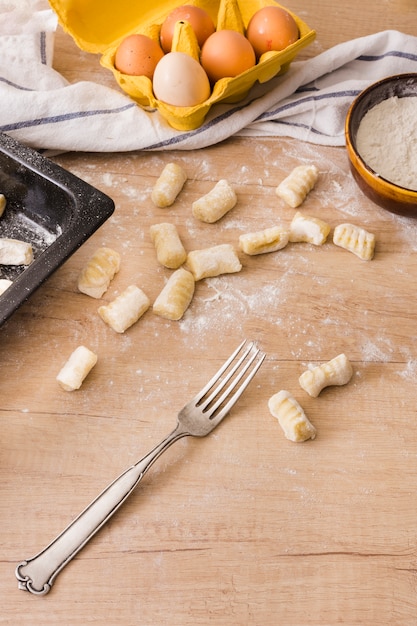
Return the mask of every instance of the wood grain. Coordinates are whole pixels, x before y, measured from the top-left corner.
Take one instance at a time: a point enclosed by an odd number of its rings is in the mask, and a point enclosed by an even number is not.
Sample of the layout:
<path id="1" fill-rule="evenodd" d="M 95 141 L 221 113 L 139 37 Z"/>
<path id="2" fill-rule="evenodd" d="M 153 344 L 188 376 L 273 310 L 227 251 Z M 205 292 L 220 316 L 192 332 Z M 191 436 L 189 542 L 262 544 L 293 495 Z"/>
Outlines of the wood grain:
<path id="1" fill-rule="evenodd" d="M 1 328 L 0 405 L 0 624 L 84 625 L 89 623 L 158 626 L 259 626 L 412 625 L 416 623 L 416 461 L 417 457 L 416 384 L 417 363 L 416 328 L 417 222 L 388 214 L 365 198 L 352 181 L 344 149 L 317 147 L 289 139 L 235 139 L 190 153 L 64 154 L 53 160 L 112 196 L 117 206 L 114 216 Z M 301 209 L 335 226 L 348 220 L 376 233 L 376 257 L 367 263 L 328 242 L 321 247 L 293 243 L 275 254 L 242 258 L 241 273 L 200 282 L 191 306 L 182 320 L 172 323 L 149 312 L 122 336 L 109 329 L 97 315 L 98 302 L 76 291 L 76 276 L 98 245 L 114 247 L 122 256 L 122 268 L 102 300 L 107 302 L 134 282 L 154 300 L 171 272 L 157 265 L 148 227 L 159 221 L 175 222 L 187 250 L 222 243 L 237 244 L 239 234 L 290 222 L 294 212 L 275 196 L 275 186 L 299 162 L 316 162 L 321 178 Z M 13 570 L 22 559 L 31 557 L 52 540 L 106 484 L 147 452 L 174 427 L 176 413 L 244 337 L 253 338 L 269 355 L 253 384 L 223 424 L 207 439 L 182 439 L 158 461 L 123 508 L 59 576 L 49 596 L 37 598 L 18 590 Z M 311 56 L 342 41 L 392 26 L 417 36 L 417 16 L 413 2 L 380 2 L 378 9 L 355 0 L 347 4 L 294 0 L 290 7 L 318 31 L 317 41 L 304 53 Z M 317 438 L 302 445 L 288 442 L 266 406 L 269 397 L 282 388 L 292 392 L 318 430 Z M 305 368 L 328 360 L 344 351 L 355 368 L 349 385 L 325 389 L 318 398 L 310 398 L 297 383 Z M 238 192 L 238 205 L 217 225 L 201 224 L 191 216 L 191 204 L 221 178 L 227 178 Z M 95 58 L 79 51 L 70 38 L 59 30 L 55 66 L 70 79 L 109 80 Z M 78 392 L 68 393 L 58 388 L 55 377 L 72 350 L 82 343 L 98 353 L 99 361 Z M 174 160 L 184 165 L 189 179 L 172 209 L 155 209 L 149 192 L 165 163 Z"/>

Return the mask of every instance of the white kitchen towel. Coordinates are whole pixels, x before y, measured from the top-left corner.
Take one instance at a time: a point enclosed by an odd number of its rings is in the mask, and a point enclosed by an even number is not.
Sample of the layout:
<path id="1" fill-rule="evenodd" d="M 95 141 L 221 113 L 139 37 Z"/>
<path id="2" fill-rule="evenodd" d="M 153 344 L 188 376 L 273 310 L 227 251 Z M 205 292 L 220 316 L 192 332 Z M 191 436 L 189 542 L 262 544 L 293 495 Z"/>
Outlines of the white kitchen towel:
<path id="1" fill-rule="evenodd" d="M 394 30 L 388 30 L 342 43 L 306 61 L 294 61 L 287 73 L 264 84 L 254 86 L 246 99 L 235 105 L 214 105 L 201 128 L 188 132 L 176 131 L 154 110 L 143 110 L 115 85 L 114 89 L 95 82 L 81 81 L 70 83 L 52 67 L 56 17 L 43 0 L 0 0 L 0 130 L 20 141 L 37 149 L 109 152 L 138 150 L 197 149 L 217 143 L 233 135 L 250 136 L 288 136 L 312 143 L 336 146 L 344 145 L 344 121 L 349 106 L 355 96 L 372 82 L 393 74 L 417 72 L 417 38 Z"/>

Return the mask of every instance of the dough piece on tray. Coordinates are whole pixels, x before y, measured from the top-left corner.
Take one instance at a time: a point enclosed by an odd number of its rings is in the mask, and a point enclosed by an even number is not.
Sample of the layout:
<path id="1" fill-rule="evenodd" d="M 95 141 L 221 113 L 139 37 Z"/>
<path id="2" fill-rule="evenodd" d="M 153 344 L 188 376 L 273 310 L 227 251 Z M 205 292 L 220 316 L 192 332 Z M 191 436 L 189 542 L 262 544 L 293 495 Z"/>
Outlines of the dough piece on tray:
<path id="1" fill-rule="evenodd" d="M 0 277 L 0 295 L 1 295 L 11 286 L 12 282 L 11 280 L 3 278 L 2 280 Z"/>
<path id="2" fill-rule="evenodd" d="M 217 183 L 210 191 L 192 204 L 192 214 L 198 219 L 206 223 L 214 223 L 220 219 L 237 204 L 237 197 L 235 191 L 226 179 L 220 179 Z"/>
<path id="3" fill-rule="evenodd" d="M 303 215 L 299 212 L 297 212 L 290 225 L 290 229 L 289 242 L 302 242 L 311 243 L 315 245 L 320 245 L 324 244 L 330 232 L 331 228 L 329 224 L 318 218 Z"/>
<path id="4" fill-rule="evenodd" d="M 286 438 L 294 442 L 303 442 L 309 439 L 314 439 L 316 436 L 316 430 L 307 417 L 302 407 L 288 391 L 281 390 L 270 398 L 268 402 L 269 409 L 272 415 L 277 418 Z"/>
<path id="5" fill-rule="evenodd" d="M 0 264 L 5 265 L 17 265 L 15 266 L 23 265 L 27 266 L 31 264 L 33 260 L 33 249 L 30 243 L 16 239 L 10 238 L 0 238 Z"/>
<path id="6" fill-rule="evenodd" d="M 178 163 L 168 163 L 164 168 L 153 188 L 151 195 L 151 199 L 156 206 L 160 208 L 165 208 L 171 206 L 175 201 L 183 187 L 187 179 L 187 175 L 183 168 Z"/>
<path id="7" fill-rule="evenodd" d="M 185 261 L 187 257 L 187 254 L 179 236 L 176 226 L 170 223 L 158 223 L 160 224 L 155 224 L 150 227 L 150 235 L 155 247 L 158 262 L 164 266 L 171 269 L 178 269 Z"/>
<path id="8" fill-rule="evenodd" d="M 317 167 L 313 164 L 306 165 L 300 165 L 294 168 L 290 174 L 280 183 L 276 189 L 276 194 L 290 206 L 295 208 L 301 205 L 318 180 L 319 172 Z"/>
<path id="9" fill-rule="evenodd" d="M 135 285 L 131 285 L 107 305 L 103 305 L 99 307 L 98 312 L 103 321 L 107 323 L 112 329 L 119 333 L 123 333 L 131 326 L 138 321 L 143 314 L 147 311 L 150 306 L 150 301 L 146 294 L 141 289 Z"/>
<path id="10" fill-rule="evenodd" d="M 3 214 L 7 204 L 6 198 L 3 193 L 2 195 L 0 192 L 0 218 Z"/>
<path id="11" fill-rule="evenodd" d="M 307 370 L 300 376 L 299 381 L 300 386 L 312 397 L 317 397 L 325 387 L 333 385 L 344 385 L 349 382 L 353 374 L 353 369 L 345 354 L 342 353 L 331 360 L 319 366 Z"/>
<path id="12" fill-rule="evenodd" d="M 214 277 L 222 274 L 229 273 L 239 272 L 242 268 L 239 258 L 234 248 L 231 244 L 222 244 L 208 248 L 195 250 L 188 253 L 187 260 L 187 266 L 191 271 L 196 281 L 210 277 Z"/>
<path id="13" fill-rule="evenodd" d="M 280 226 L 275 226 L 256 232 L 242 234 L 239 238 L 239 248 L 245 253 L 249 255 L 254 255 L 272 252 L 282 249 L 288 244 L 289 238 L 289 231 L 284 229 Z"/>
<path id="14" fill-rule="evenodd" d="M 192 273 L 183 268 L 179 268 L 173 273 L 153 304 L 153 312 L 158 315 L 167 319 L 175 321 L 181 319 L 190 304 L 194 294 L 195 286 L 195 281 Z"/>
<path id="15" fill-rule="evenodd" d="M 120 257 L 119 253 L 107 247 L 102 247 L 97 249 L 93 255 L 81 271 L 78 280 L 78 287 L 79 291 L 94 298 L 99 299 L 107 290 L 115 274 L 119 271 L 120 265 Z"/>
<path id="16" fill-rule="evenodd" d="M 375 249 L 375 235 L 358 226 L 348 223 L 336 225 L 333 236 L 333 243 L 338 246 L 350 251 L 363 260 L 370 260 L 373 258 Z"/>
<path id="17" fill-rule="evenodd" d="M 62 388 L 67 391 L 73 391 L 79 389 L 88 374 L 97 362 L 97 355 L 86 347 L 82 345 L 75 349 L 58 374 L 56 379 Z"/>

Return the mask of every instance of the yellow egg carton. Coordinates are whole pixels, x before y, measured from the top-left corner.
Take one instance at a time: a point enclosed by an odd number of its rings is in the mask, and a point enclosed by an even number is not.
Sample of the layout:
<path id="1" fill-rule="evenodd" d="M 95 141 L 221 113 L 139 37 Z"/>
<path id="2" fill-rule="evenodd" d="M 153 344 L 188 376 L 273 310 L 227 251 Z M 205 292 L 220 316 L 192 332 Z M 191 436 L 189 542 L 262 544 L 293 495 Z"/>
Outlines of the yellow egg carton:
<path id="1" fill-rule="evenodd" d="M 314 40 L 316 33 L 296 15 L 282 5 L 265 0 L 167 0 L 158 3 L 152 0 L 96 0 L 48 0 L 57 15 L 60 23 L 82 50 L 101 55 L 101 64 L 112 72 L 121 89 L 141 106 L 155 108 L 173 128 L 183 131 L 194 130 L 202 125 L 211 107 L 217 103 L 235 103 L 243 100 L 256 82 L 265 83 L 275 76 L 285 73 L 298 52 Z M 146 35 L 158 41 L 162 23 L 169 13 L 182 4 L 192 4 L 203 9 L 210 15 L 217 29 L 229 29 L 244 33 L 251 17 L 260 9 L 266 6 L 279 6 L 289 12 L 296 22 L 299 30 L 299 39 L 281 51 L 264 53 L 254 67 L 232 78 L 223 78 L 214 85 L 210 97 L 201 104 L 190 107 L 180 107 L 169 105 L 155 98 L 151 80 L 145 76 L 132 76 L 123 74 L 115 68 L 114 61 L 116 50 L 126 36 L 138 33 Z M 177 23 L 172 49 L 188 53 L 198 60 L 200 51 L 193 32 L 187 23 Z"/>

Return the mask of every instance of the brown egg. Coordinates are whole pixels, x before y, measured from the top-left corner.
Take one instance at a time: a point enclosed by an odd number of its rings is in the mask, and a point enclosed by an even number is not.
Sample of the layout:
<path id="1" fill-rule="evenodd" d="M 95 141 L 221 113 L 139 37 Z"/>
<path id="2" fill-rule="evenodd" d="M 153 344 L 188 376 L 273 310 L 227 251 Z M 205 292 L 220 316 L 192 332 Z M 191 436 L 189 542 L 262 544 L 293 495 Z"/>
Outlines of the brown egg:
<path id="1" fill-rule="evenodd" d="M 171 11 L 161 26 L 160 37 L 161 48 L 167 53 L 171 51 L 172 44 L 175 25 L 178 21 L 187 21 L 191 26 L 196 36 L 200 49 L 205 41 L 215 30 L 214 24 L 208 13 L 204 10 L 198 7 L 190 5 L 182 5 Z"/>
<path id="2" fill-rule="evenodd" d="M 231 30 L 220 30 L 212 34 L 206 41 L 203 46 L 201 53 L 201 63 L 212 83 L 224 77 L 234 77 L 251 68 L 256 64 L 256 59 L 254 50 L 247 38 L 239 32 Z"/>
<path id="3" fill-rule="evenodd" d="M 118 47 L 115 57 L 115 68 L 124 74 L 142 76 L 146 76 L 152 80 L 153 74 L 156 66 L 160 59 L 164 56 L 164 52 L 156 41 L 144 35 L 138 34 L 134 34 L 125 38 Z"/>
<path id="4" fill-rule="evenodd" d="M 251 43 L 258 57 L 269 51 L 281 51 L 299 39 L 299 32 L 297 24 L 291 14 L 279 7 L 267 6 L 256 12 L 252 17 L 247 27 L 246 36 Z"/>

